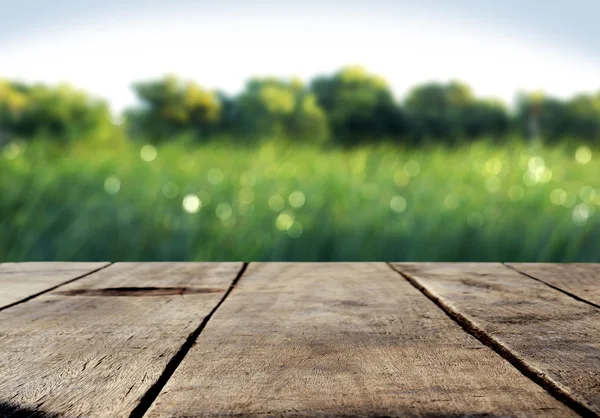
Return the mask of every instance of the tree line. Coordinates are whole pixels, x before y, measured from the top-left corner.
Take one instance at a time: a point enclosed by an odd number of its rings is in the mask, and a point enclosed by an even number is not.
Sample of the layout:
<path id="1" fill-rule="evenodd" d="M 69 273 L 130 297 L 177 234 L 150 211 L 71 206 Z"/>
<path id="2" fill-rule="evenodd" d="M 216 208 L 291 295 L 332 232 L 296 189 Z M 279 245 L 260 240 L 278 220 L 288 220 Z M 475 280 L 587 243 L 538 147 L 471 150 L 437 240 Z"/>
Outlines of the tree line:
<path id="1" fill-rule="evenodd" d="M 332 74 L 317 76 L 305 84 L 301 79 L 268 77 L 250 79 L 241 93 L 232 97 L 218 90 L 208 90 L 195 82 L 170 75 L 154 80 L 141 81 L 131 85 L 141 104 L 124 112 L 124 128 L 130 136 L 156 142 L 168 140 L 180 134 L 191 134 L 197 141 L 224 134 L 242 140 L 251 140 L 268 136 L 306 141 L 335 142 L 348 145 L 386 140 L 417 144 L 439 142 L 451 144 L 483 137 L 500 140 L 508 135 L 517 135 L 524 138 L 539 137 L 548 143 L 569 137 L 600 144 L 600 91 L 594 94 L 579 94 L 565 101 L 532 92 L 518 94 L 516 110 L 511 111 L 500 101 L 476 97 L 468 85 L 458 81 L 443 83 L 432 82 L 414 87 L 401 102 L 396 101 L 386 80 L 360 66 L 348 66 Z M 0 79 L 0 135 L 25 138 L 43 135 L 65 141 L 81 138 L 114 127 L 107 102 L 93 97 L 66 84 L 55 86 L 32 84 Z"/>

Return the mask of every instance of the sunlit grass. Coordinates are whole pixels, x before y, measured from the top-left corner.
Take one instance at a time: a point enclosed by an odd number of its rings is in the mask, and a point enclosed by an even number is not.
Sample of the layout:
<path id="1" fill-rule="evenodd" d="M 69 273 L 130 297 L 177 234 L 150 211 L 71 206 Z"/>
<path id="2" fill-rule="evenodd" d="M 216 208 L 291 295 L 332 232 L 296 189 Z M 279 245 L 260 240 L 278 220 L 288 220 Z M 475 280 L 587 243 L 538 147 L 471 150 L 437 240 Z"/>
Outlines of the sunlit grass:
<path id="1" fill-rule="evenodd" d="M 600 214 L 600 151 L 587 146 L 565 145 L 552 147 L 528 146 L 514 142 L 501 147 L 479 142 L 452 150 L 439 146 L 413 150 L 390 145 L 349 150 L 321 150 L 307 144 L 292 146 L 270 142 L 254 147 L 211 144 L 193 146 L 178 142 L 159 146 L 131 143 L 93 145 L 83 142 L 62 149 L 43 142 L 29 144 L 14 142 L 4 145 L 0 157 L 0 259 L 8 261 L 41 260 L 357 260 L 600 261 Z"/>

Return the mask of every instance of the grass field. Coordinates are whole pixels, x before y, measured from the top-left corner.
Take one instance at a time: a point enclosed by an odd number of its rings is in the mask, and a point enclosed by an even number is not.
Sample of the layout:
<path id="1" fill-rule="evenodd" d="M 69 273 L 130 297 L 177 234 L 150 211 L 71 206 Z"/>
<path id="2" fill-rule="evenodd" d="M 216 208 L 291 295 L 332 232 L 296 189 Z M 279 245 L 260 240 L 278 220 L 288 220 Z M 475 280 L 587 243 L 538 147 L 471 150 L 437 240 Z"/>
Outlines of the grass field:
<path id="1" fill-rule="evenodd" d="M 308 146 L 287 146 L 269 142 L 252 148 L 210 144 L 192 147 L 179 142 L 157 147 L 124 142 L 104 145 L 86 141 L 62 149 L 44 142 L 5 144 L 0 157 L 0 261 L 85 260 L 130 261 L 175 260 L 185 261 L 258 260 L 321 261 L 409 260 L 420 261 L 600 261 L 600 150 L 572 145 L 536 147 L 515 143 L 496 148 L 482 141 L 450 151 L 441 147 L 412 150 L 389 146 L 348 150 L 321 150 Z"/>

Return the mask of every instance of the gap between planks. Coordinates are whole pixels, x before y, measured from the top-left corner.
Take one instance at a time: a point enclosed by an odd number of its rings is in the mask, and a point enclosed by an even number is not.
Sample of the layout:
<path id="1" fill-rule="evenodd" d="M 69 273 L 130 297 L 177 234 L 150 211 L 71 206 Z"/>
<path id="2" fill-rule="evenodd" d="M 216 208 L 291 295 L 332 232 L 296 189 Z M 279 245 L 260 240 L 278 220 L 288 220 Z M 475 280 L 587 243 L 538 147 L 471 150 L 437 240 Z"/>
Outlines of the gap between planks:
<path id="1" fill-rule="evenodd" d="M 0 311 L 10 308 L 29 301 L 39 296 L 43 295 L 59 288 L 91 275 L 108 267 L 114 263 L 110 262 L 106 262 L 108 263 L 99 267 L 58 284 L 50 287 L 19 300 L 0 307 Z M 0 264 L 9 264 L 7 263 L 0 263 Z"/>
<path id="2" fill-rule="evenodd" d="M 392 263 L 388 262 L 387 265 L 412 285 L 441 309 L 450 318 L 468 333 L 493 350 L 512 365 L 525 376 L 543 388 L 556 399 L 584 417 L 598 417 L 598 415 L 586 405 L 573 398 L 570 394 L 557 385 L 551 380 L 546 378 L 545 374 L 539 372 L 527 364 L 525 360 L 520 358 L 507 347 L 468 318 L 444 302 L 441 297 L 435 295 L 413 278 L 395 267 Z M 538 281 L 566 294 L 570 296 L 574 296 L 542 281 L 502 264 L 507 268 L 515 271 L 521 274 L 525 277 Z M 580 300 L 576 295 L 575 299 Z"/>
<path id="3" fill-rule="evenodd" d="M 201 333 L 208 323 L 213 315 L 224 302 L 228 296 L 232 291 L 246 270 L 249 263 L 244 262 L 242 267 L 221 299 L 217 304 L 203 320 L 199 326 L 188 337 L 182 346 L 166 365 L 164 371 L 158 379 L 147 391 L 140 400 L 139 404 L 134 408 L 129 416 L 131 418 L 142 418 L 151 406 L 190 350 L 196 342 Z"/>
<path id="4" fill-rule="evenodd" d="M 557 286 L 533 275 L 521 270 L 514 266 L 506 263 L 501 263 L 508 268 L 524 276 L 537 281 L 545 285 L 566 295 L 580 302 L 585 303 L 598 309 L 600 309 L 600 305 L 591 301 L 581 297 L 567 290 Z"/>

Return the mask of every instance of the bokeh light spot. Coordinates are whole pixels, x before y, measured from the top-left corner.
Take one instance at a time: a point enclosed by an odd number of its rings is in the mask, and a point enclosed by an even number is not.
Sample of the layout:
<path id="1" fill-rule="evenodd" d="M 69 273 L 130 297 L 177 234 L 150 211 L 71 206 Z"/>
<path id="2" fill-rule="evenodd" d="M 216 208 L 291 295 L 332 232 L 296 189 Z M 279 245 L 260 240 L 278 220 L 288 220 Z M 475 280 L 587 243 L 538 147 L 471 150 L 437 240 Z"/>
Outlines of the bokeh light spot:
<path id="1" fill-rule="evenodd" d="M 406 172 L 402 170 L 398 170 L 394 175 L 393 179 L 395 184 L 399 187 L 403 187 L 409 184 L 410 178 Z"/>
<path id="2" fill-rule="evenodd" d="M 545 183 L 549 182 L 552 178 L 552 172 L 545 164 L 541 157 L 536 156 L 529 159 L 528 164 L 528 169 L 523 178 L 524 183 L 529 186 L 533 186 L 539 183 Z"/>
<path id="3" fill-rule="evenodd" d="M 407 207 L 407 203 L 406 199 L 402 196 L 397 195 L 393 197 L 392 197 L 390 201 L 390 209 L 395 212 L 400 213 L 404 211 Z"/>
<path id="4" fill-rule="evenodd" d="M 486 162 L 485 166 L 488 173 L 494 176 L 495 176 L 501 173 L 503 165 L 499 158 L 491 158 Z"/>
<path id="5" fill-rule="evenodd" d="M 240 184 L 241 186 L 250 187 L 256 184 L 256 176 L 251 172 L 245 172 L 240 175 Z"/>
<path id="6" fill-rule="evenodd" d="M 537 156 L 536 156 L 529 158 L 528 164 L 527 166 L 529 171 L 534 172 L 544 167 L 545 167 L 545 165 L 544 161 L 541 157 Z"/>
<path id="7" fill-rule="evenodd" d="M 550 198 L 551 202 L 555 205 L 564 205 L 567 200 L 567 193 L 562 189 L 554 189 L 550 194 Z"/>
<path id="8" fill-rule="evenodd" d="M 255 198 L 255 194 L 253 190 L 247 187 L 240 189 L 239 196 L 239 201 L 243 204 L 247 205 L 252 203 L 253 202 Z"/>
<path id="9" fill-rule="evenodd" d="M 285 204 L 285 200 L 279 195 L 274 195 L 272 196 L 271 196 L 268 202 L 269 207 L 274 211 L 277 212 L 281 211 L 284 208 Z"/>
<path id="10" fill-rule="evenodd" d="M 409 160 L 404 166 L 404 170 L 407 175 L 413 177 L 419 174 L 420 170 L 420 166 L 418 162 L 414 160 Z"/>
<path id="11" fill-rule="evenodd" d="M 216 207 L 215 212 L 218 218 L 222 220 L 226 220 L 231 217 L 232 213 L 233 213 L 232 209 L 230 205 L 226 203 L 221 203 Z"/>
<path id="12" fill-rule="evenodd" d="M 282 231 L 286 231 L 289 230 L 294 223 L 294 217 L 292 213 L 290 212 L 281 212 L 276 219 L 275 223 L 277 228 Z"/>
<path id="13" fill-rule="evenodd" d="M 592 214 L 591 207 L 584 203 L 579 203 L 573 210 L 572 215 L 572 219 L 574 224 L 580 226 L 585 225 L 588 221 L 589 218 Z"/>
<path id="14" fill-rule="evenodd" d="M 189 194 L 185 196 L 183 200 L 182 205 L 185 211 L 189 213 L 198 213 L 202 206 L 201 201 L 195 194 Z"/>
<path id="15" fill-rule="evenodd" d="M 491 193 L 497 193 L 501 188 L 501 180 L 496 176 L 491 176 L 486 180 L 485 185 L 486 189 Z"/>
<path id="16" fill-rule="evenodd" d="M 157 155 L 157 151 L 155 147 L 153 145 L 147 144 L 142 147 L 140 151 L 140 156 L 144 161 L 149 162 L 150 162 L 156 159 Z"/>
<path id="17" fill-rule="evenodd" d="M 575 159 L 579 164 L 584 165 L 590 162 L 592 158 L 592 151 L 586 146 L 580 146 L 576 151 L 575 155 Z"/>
<path id="18" fill-rule="evenodd" d="M 288 235 L 293 238 L 295 238 L 300 237 L 303 233 L 303 226 L 299 222 L 295 221 L 287 231 Z"/>
<path id="19" fill-rule="evenodd" d="M 214 185 L 216 185 L 222 182 L 224 178 L 224 175 L 223 171 L 218 168 L 213 168 L 209 170 L 207 174 L 207 178 L 210 183 Z"/>
<path id="20" fill-rule="evenodd" d="M 306 199 L 304 193 L 301 191 L 295 191 L 290 194 L 290 195 L 288 199 L 289 202 L 292 207 L 297 208 L 301 208 L 304 204 Z"/>
<path id="21" fill-rule="evenodd" d="M 110 195 L 114 195 L 118 193 L 120 189 L 121 185 L 121 183 L 118 177 L 114 176 L 110 176 L 105 179 L 104 185 L 104 189 L 106 193 Z"/>
<path id="22" fill-rule="evenodd" d="M 542 168 L 536 172 L 536 180 L 541 183 L 548 183 L 552 178 L 552 172 L 549 168 L 545 167 Z"/>
<path id="23" fill-rule="evenodd" d="M 291 178 L 295 176 L 296 172 L 296 168 L 294 164 L 290 162 L 284 162 L 279 169 L 279 176 L 283 177 L 284 178 Z"/>

